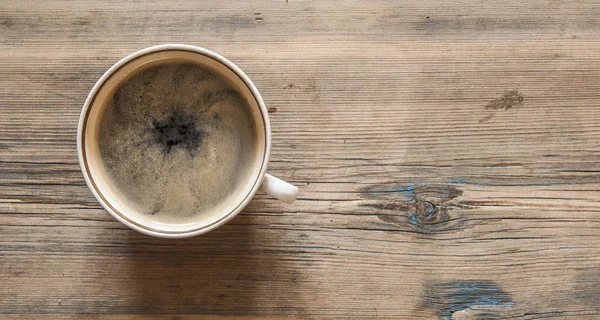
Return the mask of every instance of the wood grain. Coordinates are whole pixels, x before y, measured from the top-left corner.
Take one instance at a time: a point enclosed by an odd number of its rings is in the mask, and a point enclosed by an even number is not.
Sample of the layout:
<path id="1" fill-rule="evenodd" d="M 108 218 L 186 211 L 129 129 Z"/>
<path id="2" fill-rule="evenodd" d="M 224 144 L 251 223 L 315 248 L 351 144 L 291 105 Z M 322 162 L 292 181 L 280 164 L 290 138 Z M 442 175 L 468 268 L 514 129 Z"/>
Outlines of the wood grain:
<path id="1" fill-rule="evenodd" d="M 0 2 L 0 319 L 82 319 L 216 319 L 349 318 L 370 319 L 600 319 L 600 47 L 600 5 L 592 1 L 318 1 L 255 1 L 251 2 L 193 1 L 114 2 L 54 1 L 30 2 L 6 0 Z M 78 116 L 88 92 L 104 71 L 122 57 L 141 48 L 162 43 L 185 43 L 207 47 L 231 59 L 253 79 L 269 108 L 274 140 L 269 172 L 300 186 L 301 196 L 294 205 L 287 205 L 260 194 L 242 214 L 217 231 L 192 239 L 173 241 L 150 238 L 125 228 L 103 211 L 86 187 L 78 167 L 75 144 Z"/>

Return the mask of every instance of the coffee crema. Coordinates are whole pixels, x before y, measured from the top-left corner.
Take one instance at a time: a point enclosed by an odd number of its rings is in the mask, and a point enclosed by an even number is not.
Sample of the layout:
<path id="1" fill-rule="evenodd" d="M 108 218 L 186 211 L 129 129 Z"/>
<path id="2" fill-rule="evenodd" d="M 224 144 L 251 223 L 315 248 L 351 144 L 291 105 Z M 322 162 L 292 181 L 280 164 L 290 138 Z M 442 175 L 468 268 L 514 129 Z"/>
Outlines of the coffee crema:
<path id="1" fill-rule="evenodd" d="M 219 209 L 226 208 L 237 192 L 243 194 L 248 188 L 239 184 L 256 173 L 261 144 L 257 126 L 256 115 L 246 99 L 229 80 L 218 72 L 200 64 L 187 61 L 167 61 L 147 67 L 142 67 L 116 86 L 114 93 L 105 100 L 97 137 L 101 165 L 106 173 L 106 182 L 114 192 L 124 199 L 129 211 L 159 223 L 190 223 Z"/>

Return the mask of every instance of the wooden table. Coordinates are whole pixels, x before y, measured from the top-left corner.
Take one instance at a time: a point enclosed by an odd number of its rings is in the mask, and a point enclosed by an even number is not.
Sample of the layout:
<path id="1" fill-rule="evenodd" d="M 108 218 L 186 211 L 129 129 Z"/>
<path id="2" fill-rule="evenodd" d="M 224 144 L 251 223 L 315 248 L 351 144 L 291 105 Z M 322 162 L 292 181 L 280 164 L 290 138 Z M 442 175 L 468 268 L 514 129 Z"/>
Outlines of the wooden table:
<path id="1" fill-rule="evenodd" d="M 599 319 L 600 310 L 600 6 L 592 1 L 400 1 L 259 1 L 249 2 L 164 0 L 155 2 L 63 1 L 35 2 L 4 0 L 0 4 L 0 315 L 0 319 L 52 317 L 90 319 L 152 318 L 167 319 L 240 319 L 326 318 L 391 319 Z M 77 160 L 75 139 L 80 110 L 89 90 L 106 69 L 122 57 L 141 48 L 162 43 L 187 43 L 215 50 L 239 65 L 254 80 L 269 108 L 274 135 L 270 172 L 299 186 L 301 195 L 292 206 L 259 194 L 245 211 L 221 229 L 195 238 L 177 241 L 151 238 L 127 229 L 103 210 L 86 187 Z"/>

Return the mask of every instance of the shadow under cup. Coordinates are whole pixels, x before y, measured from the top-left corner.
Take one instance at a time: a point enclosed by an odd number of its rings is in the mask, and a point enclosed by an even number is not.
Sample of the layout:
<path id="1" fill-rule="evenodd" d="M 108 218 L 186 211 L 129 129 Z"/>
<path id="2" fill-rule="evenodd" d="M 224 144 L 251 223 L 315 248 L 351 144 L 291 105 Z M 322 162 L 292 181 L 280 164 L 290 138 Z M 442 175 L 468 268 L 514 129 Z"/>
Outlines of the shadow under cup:
<path id="1" fill-rule="evenodd" d="M 164 48 L 138 52 L 122 60 L 110 69 L 98 82 L 86 100 L 79 126 L 80 161 L 85 178 L 93 193 L 106 210 L 121 222 L 138 231 L 156 236 L 177 237 L 191 236 L 209 231 L 223 224 L 241 211 L 260 186 L 261 179 L 265 173 L 269 146 L 268 121 L 262 99 L 248 78 L 235 66 L 223 58 L 210 52 L 199 52 L 200 48 L 187 50 L 179 48 L 175 49 Z M 250 149 L 251 155 L 243 164 L 244 170 L 239 171 L 240 176 L 236 178 L 234 183 L 228 187 L 216 205 L 205 211 L 183 219 L 169 221 L 164 219 L 158 219 L 156 215 L 140 211 L 140 206 L 126 196 L 115 185 L 101 155 L 100 136 L 101 126 L 107 110 L 120 85 L 142 72 L 151 68 L 171 63 L 182 63 L 200 66 L 226 82 L 245 100 L 250 109 L 248 114 L 255 129 L 255 147 Z M 169 195 L 169 201 L 177 201 L 177 193 Z"/>

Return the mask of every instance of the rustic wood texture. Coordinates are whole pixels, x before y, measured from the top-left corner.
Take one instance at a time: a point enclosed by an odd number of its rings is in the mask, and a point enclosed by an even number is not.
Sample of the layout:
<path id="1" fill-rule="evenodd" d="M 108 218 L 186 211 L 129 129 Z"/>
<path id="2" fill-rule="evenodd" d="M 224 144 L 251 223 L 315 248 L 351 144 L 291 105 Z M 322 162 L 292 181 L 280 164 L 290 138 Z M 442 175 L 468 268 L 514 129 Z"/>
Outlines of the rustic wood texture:
<path id="1" fill-rule="evenodd" d="M 593 1 L 252 1 L 41 1 L 0 1 L 0 319 L 27 319 L 48 316 L 53 319 L 173 319 L 172 315 L 205 319 L 359 318 L 364 319 L 599 319 L 600 309 L 600 5 Z M 221 229 L 195 238 L 175 241 L 151 238 L 127 229 L 102 210 L 85 185 L 77 161 L 75 140 L 78 117 L 86 95 L 102 73 L 120 58 L 139 49 L 161 43 L 186 43 L 213 49 L 236 63 L 254 80 L 270 110 L 274 141 L 269 172 L 301 187 L 298 202 L 290 206 L 259 194 L 245 211 Z"/>

